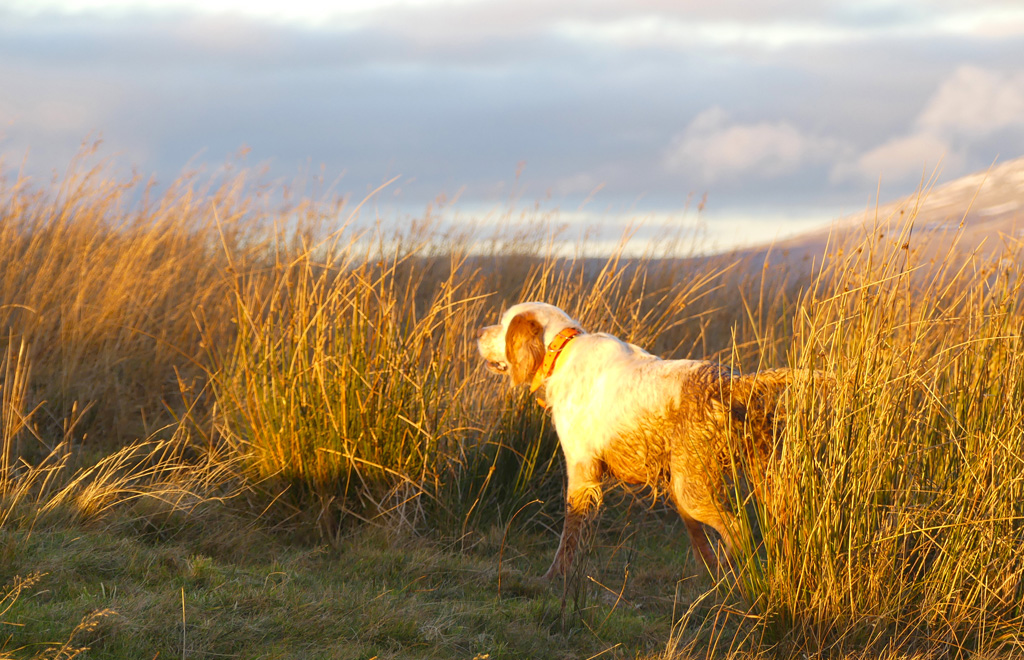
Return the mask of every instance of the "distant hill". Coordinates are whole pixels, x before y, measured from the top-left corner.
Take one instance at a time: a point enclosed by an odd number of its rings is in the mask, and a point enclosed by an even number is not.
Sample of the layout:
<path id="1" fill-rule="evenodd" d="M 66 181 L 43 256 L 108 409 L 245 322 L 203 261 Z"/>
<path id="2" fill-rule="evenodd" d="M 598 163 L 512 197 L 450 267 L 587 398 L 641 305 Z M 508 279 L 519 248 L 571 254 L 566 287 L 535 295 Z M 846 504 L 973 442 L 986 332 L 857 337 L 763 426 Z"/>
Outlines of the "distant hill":
<path id="1" fill-rule="evenodd" d="M 888 248 L 899 248 L 898 243 L 908 242 L 920 258 L 943 258 L 949 254 L 965 255 L 977 251 L 990 256 L 1024 242 L 1024 157 L 994 165 L 991 169 L 972 174 L 864 212 L 836 220 L 831 226 L 766 245 L 741 251 L 741 255 L 760 261 L 767 257 L 770 263 L 792 265 L 820 260 L 828 245 L 829 252 L 866 244 Z"/>

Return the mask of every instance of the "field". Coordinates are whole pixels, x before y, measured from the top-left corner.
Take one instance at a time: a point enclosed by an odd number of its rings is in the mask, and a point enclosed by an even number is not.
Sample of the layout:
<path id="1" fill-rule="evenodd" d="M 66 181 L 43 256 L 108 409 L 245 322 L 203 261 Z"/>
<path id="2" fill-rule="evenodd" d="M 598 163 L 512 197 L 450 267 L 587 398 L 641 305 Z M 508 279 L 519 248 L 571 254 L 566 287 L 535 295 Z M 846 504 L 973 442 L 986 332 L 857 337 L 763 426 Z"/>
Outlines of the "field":
<path id="1" fill-rule="evenodd" d="M 580 243 L 573 258 L 554 255 L 552 218 L 510 211 L 499 225 L 450 229 L 426 216 L 398 233 L 360 224 L 371 205 L 262 183 L 236 171 L 211 182 L 186 176 L 163 193 L 79 164 L 46 186 L 19 179 L 0 181 L 0 586 L 0 657 L 53 658 L 775 658 L 997 658 L 1024 654 L 1024 316 L 1019 239 L 981 255 L 951 236 L 941 259 L 917 246 L 913 216 L 870 218 L 868 230 L 800 264 L 698 255 L 685 235 L 641 257 L 594 256 Z M 745 371 L 785 365 L 820 369 L 836 380 L 828 402 L 796 390 L 770 497 L 743 507 L 760 539 L 733 574 L 714 579 L 693 561 L 682 525 L 662 499 L 644 491 L 613 490 L 581 570 L 562 584 L 540 580 L 557 544 L 563 473 L 556 439 L 537 405 L 483 370 L 475 353 L 475 331 L 512 303 L 526 298 L 557 303 L 590 329 L 608 331 L 664 356 L 713 358 Z"/>

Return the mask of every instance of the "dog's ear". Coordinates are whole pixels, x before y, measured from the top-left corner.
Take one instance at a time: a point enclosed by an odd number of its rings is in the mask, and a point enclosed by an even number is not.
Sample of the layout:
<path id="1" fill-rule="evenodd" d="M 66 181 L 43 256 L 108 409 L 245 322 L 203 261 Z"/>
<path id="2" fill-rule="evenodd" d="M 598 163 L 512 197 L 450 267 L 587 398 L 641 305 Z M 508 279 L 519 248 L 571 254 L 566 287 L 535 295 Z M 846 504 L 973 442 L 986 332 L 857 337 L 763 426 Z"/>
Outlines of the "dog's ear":
<path id="1" fill-rule="evenodd" d="M 524 313 L 516 316 L 510 322 L 506 332 L 506 357 L 510 367 L 510 374 L 514 384 L 522 384 L 528 382 L 540 367 L 543 361 L 545 350 L 543 339 L 543 327 L 530 313 Z"/>

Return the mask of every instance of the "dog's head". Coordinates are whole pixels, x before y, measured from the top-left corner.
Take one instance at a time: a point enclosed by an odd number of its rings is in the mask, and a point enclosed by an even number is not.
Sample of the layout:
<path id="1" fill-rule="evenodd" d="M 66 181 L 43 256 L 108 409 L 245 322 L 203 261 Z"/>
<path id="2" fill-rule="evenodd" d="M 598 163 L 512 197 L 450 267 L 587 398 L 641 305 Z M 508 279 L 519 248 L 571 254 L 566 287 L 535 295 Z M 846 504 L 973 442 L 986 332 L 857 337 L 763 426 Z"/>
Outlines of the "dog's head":
<path id="1" fill-rule="evenodd" d="M 578 324 L 559 308 L 545 303 L 528 302 L 515 305 L 503 313 L 500 324 L 485 327 L 478 331 L 478 349 L 491 372 L 509 375 L 515 385 L 522 384 L 530 381 L 543 362 L 546 348 L 559 332 L 570 327 L 580 328 Z"/>

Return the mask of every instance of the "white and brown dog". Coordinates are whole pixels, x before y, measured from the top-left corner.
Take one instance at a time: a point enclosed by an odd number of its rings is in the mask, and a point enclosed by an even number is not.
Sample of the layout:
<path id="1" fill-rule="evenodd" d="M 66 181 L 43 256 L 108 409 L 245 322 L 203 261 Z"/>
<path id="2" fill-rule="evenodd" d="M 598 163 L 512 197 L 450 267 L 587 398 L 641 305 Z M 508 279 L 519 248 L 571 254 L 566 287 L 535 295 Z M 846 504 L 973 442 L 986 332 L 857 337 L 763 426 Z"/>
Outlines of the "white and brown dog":
<path id="1" fill-rule="evenodd" d="M 795 371 L 784 369 L 764 371 L 752 376 L 738 376 L 728 369 L 708 361 L 659 359 L 640 348 L 604 333 L 589 334 L 562 310 L 546 303 L 528 302 L 515 305 L 502 314 L 501 323 L 478 330 L 478 349 L 491 371 L 509 375 L 515 385 L 530 383 L 533 391 L 542 390 L 542 405 L 549 408 L 566 462 L 568 480 L 564 526 L 556 556 L 545 577 L 566 575 L 586 526 L 602 502 L 602 479 L 607 474 L 626 483 L 666 487 L 690 534 L 695 555 L 713 571 L 719 563 L 702 524 L 716 530 L 730 555 L 735 550 L 741 528 L 730 506 L 728 485 L 735 473 L 731 466 L 763 466 L 773 452 L 782 413 L 777 406 Z M 736 446 L 744 446 L 742 458 L 738 459 Z M 743 436 L 744 443 L 731 440 Z"/>

